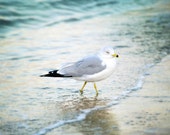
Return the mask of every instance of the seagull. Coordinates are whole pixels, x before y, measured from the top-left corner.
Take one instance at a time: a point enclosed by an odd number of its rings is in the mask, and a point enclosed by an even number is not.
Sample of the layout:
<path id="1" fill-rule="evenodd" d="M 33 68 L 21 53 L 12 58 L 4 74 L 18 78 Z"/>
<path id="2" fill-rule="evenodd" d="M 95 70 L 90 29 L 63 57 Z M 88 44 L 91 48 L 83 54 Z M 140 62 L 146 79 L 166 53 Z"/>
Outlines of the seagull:
<path id="1" fill-rule="evenodd" d="M 86 86 L 87 82 L 93 82 L 94 84 L 94 88 L 96 92 L 96 95 L 98 95 L 98 90 L 96 84 L 96 82 L 103 80 L 109 77 L 114 71 L 114 69 L 116 65 L 116 60 L 119 56 L 120 55 L 116 54 L 113 48 L 113 47 L 108 46 L 103 48 L 97 53 L 92 55 L 89 55 L 81 59 L 76 62 L 71 62 L 64 64 L 59 68 L 56 70 L 50 71 L 48 74 L 40 75 L 40 77 L 45 77 L 72 78 L 76 80 L 83 81 L 84 81 L 84 83 L 80 90 L 80 93 L 83 94 L 84 87 Z"/>

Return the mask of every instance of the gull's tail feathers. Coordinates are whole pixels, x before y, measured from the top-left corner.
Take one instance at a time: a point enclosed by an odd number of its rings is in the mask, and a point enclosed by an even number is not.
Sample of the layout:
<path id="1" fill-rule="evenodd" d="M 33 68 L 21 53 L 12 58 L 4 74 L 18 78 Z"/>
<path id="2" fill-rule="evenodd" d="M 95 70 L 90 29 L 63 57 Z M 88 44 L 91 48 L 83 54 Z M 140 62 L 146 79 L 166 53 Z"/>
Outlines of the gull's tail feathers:
<path id="1" fill-rule="evenodd" d="M 66 76 L 58 73 L 57 74 L 58 70 L 53 70 L 55 71 L 50 71 L 48 74 L 40 75 L 40 77 L 73 77 L 71 76 Z"/>

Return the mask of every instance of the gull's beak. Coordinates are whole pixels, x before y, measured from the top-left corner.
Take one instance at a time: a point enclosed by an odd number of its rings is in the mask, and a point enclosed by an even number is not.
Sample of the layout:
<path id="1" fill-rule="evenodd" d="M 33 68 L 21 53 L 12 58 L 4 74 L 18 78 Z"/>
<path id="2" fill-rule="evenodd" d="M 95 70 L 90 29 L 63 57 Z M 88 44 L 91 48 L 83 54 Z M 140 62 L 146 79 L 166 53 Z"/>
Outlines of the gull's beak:
<path id="1" fill-rule="evenodd" d="M 117 54 L 112 54 L 112 56 L 118 58 L 120 56 Z"/>

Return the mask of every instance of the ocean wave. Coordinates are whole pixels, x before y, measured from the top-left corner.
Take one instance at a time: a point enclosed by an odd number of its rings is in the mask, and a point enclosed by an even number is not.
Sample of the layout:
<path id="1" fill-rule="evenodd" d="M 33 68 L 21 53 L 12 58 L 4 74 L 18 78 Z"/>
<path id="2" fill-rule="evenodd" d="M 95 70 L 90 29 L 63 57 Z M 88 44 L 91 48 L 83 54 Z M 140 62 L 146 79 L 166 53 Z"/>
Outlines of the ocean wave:
<path id="1" fill-rule="evenodd" d="M 92 0 L 88 1 L 79 0 L 49 0 L 51 1 L 43 0 L 33 0 L 27 1 L 17 0 L 13 0 L 11 1 L 1 1 L 0 3 L 1 7 L 0 12 L 0 29 L 3 29 L 4 32 L 11 31 L 10 27 L 14 28 L 32 28 L 46 26 L 50 26 L 55 25 L 59 23 L 67 23 L 81 21 L 85 19 L 89 19 L 95 17 L 103 15 L 116 14 L 120 14 L 124 12 L 138 8 L 142 6 L 152 4 L 157 1 L 153 0 L 151 1 L 153 2 L 149 2 L 145 0 L 136 1 L 134 0 L 127 1 L 123 0 L 118 1 L 114 0 L 104 0 L 96 1 Z"/>

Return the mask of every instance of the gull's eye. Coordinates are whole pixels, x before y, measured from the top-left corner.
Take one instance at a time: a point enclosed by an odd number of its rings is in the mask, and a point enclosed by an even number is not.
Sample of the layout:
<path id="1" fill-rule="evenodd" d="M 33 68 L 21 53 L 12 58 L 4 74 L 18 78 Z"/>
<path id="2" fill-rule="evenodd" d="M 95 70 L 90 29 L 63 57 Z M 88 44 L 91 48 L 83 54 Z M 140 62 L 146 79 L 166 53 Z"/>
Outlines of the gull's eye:
<path id="1" fill-rule="evenodd" d="M 109 51 L 106 51 L 106 54 L 110 54 Z"/>

